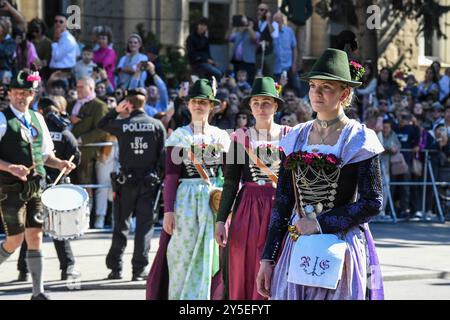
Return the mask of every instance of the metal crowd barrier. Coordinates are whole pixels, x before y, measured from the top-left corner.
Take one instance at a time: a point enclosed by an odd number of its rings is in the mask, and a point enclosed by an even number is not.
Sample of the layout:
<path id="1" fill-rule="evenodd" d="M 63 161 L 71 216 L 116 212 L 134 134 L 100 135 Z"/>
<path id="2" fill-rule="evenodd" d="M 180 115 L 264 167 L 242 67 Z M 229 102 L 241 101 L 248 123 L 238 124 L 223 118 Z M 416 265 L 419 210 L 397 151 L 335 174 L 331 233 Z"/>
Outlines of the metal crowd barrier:
<path id="1" fill-rule="evenodd" d="M 110 147 L 115 148 L 117 145 L 115 143 L 111 142 L 101 142 L 99 143 L 81 144 L 80 143 L 79 148 L 93 148 L 106 147 Z M 78 185 L 78 186 L 83 188 L 98 189 L 108 189 L 112 188 L 111 184 L 107 185 L 108 184 L 92 184 L 88 185 Z"/>
<path id="2" fill-rule="evenodd" d="M 117 147 L 117 143 L 109 142 L 102 142 L 98 143 L 94 143 L 82 145 L 79 145 L 80 148 L 90 148 L 107 147 L 111 147 L 113 148 Z M 162 192 L 163 184 L 161 184 L 157 192 L 153 209 L 153 213 L 155 214 L 155 221 L 157 221 L 157 208 L 160 202 L 160 199 L 162 195 Z M 110 189 L 112 188 L 111 184 L 91 184 L 87 185 L 78 185 L 78 186 L 83 188 L 98 189 Z M 113 205 L 114 207 L 114 202 Z"/>
<path id="3" fill-rule="evenodd" d="M 443 212 L 442 207 L 440 200 L 440 195 L 437 186 L 450 187 L 450 183 L 445 181 L 441 182 L 436 181 L 436 179 L 430 159 L 430 153 L 434 153 L 439 152 L 436 150 L 430 150 L 426 149 L 418 152 L 425 153 L 424 157 L 423 172 L 423 178 L 421 182 L 412 181 L 398 182 L 392 182 L 389 177 L 389 186 L 422 186 L 422 210 L 423 216 L 422 220 L 427 221 L 425 212 L 426 210 L 426 201 L 427 187 L 431 186 L 433 191 L 433 195 L 435 199 L 436 205 L 438 212 L 439 220 L 441 223 L 445 223 L 445 216 Z M 383 188 L 386 188 L 387 195 L 388 197 L 388 201 L 392 215 L 393 221 L 394 223 L 398 222 L 394 204 L 390 188 L 386 186 L 384 178 L 383 179 Z M 414 149 L 400 149 L 399 152 L 414 152 Z M 430 176 L 431 182 L 428 182 L 428 175 Z M 386 170 L 382 165 L 382 171 Z M 382 172 L 383 176 L 384 177 L 384 172 Z"/>
<path id="4" fill-rule="evenodd" d="M 425 153 L 423 169 L 423 180 L 420 182 L 413 181 L 399 182 L 394 182 L 389 179 L 389 187 L 387 186 L 384 178 L 383 179 L 383 187 L 386 191 L 388 199 L 387 199 L 391 212 L 394 224 L 398 222 L 398 220 L 391 191 L 390 186 L 423 186 L 422 195 L 422 211 L 424 214 L 423 221 L 427 221 L 425 213 L 426 209 L 426 200 L 427 186 L 431 186 L 433 190 L 433 193 L 438 211 L 439 221 L 445 224 L 445 216 L 443 212 L 439 193 L 437 189 L 438 186 L 445 187 L 450 187 L 450 182 L 441 181 L 441 182 L 436 181 L 436 179 L 430 159 L 429 154 L 437 152 L 436 150 L 430 150 L 426 149 L 418 152 Z M 109 146 L 113 148 L 117 146 L 115 143 L 109 142 L 102 142 L 100 143 L 93 143 L 84 145 L 80 145 L 80 148 L 104 147 Z M 79 187 L 96 189 L 105 188 L 111 188 L 111 185 L 91 184 L 93 185 L 79 185 Z M 411 149 L 400 149 L 399 152 L 415 152 Z M 384 176 L 384 169 L 382 165 L 382 175 Z M 430 176 L 431 182 L 428 182 L 428 175 Z"/>

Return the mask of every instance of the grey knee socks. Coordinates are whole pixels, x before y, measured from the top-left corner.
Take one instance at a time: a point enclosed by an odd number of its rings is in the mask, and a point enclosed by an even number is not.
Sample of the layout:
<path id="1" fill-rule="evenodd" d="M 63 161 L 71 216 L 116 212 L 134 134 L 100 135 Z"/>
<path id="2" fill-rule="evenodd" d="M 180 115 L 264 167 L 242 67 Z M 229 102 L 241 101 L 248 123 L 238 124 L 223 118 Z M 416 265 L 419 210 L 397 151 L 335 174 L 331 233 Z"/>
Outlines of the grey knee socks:
<path id="1" fill-rule="evenodd" d="M 3 243 L 0 243 L 0 265 L 2 265 L 11 255 L 11 254 L 4 250 L 3 245 Z"/>
<path id="2" fill-rule="evenodd" d="M 43 274 L 43 265 L 44 259 L 41 251 L 30 251 L 30 249 L 27 253 L 27 264 L 30 271 L 32 277 L 33 287 L 33 297 L 41 293 L 44 293 Z"/>

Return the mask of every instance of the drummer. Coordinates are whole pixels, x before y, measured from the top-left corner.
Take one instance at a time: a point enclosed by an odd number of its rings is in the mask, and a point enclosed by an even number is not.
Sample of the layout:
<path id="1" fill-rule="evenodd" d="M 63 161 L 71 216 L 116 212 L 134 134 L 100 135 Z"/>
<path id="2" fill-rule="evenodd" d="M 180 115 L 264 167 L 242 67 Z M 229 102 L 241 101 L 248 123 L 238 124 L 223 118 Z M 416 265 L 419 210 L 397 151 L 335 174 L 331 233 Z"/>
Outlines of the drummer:
<path id="1" fill-rule="evenodd" d="M 40 74 L 23 68 L 12 80 L 8 94 L 11 102 L 10 106 L 0 113 L 0 209 L 7 240 L 0 244 L 0 265 L 4 262 L 19 248 L 25 239 L 28 246 L 26 257 L 28 267 L 31 273 L 33 286 L 32 300 L 49 300 L 49 296 L 44 293 L 43 278 L 43 255 L 41 250 L 43 235 L 43 207 L 40 198 L 46 166 L 61 170 L 66 169 L 67 174 L 77 166 L 69 162 L 61 160 L 55 156 L 53 152 L 54 146 L 44 119 L 41 115 L 29 109 L 40 83 Z"/>
<path id="2" fill-rule="evenodd" d="M 69 123 L 62 118 L 56 103 L 52 98 L 44 98 L 39 100 L 38 107 L 38 112 L 43 115 L 53 141 L 55 155 L 59 158 L 65 160 L 70 159 L 71 156 L 75 156 L 73 162 L 78 165 L 80 161 L 80 152 L 77 141 L 68 128 Z M 61 280 L 76 279 L 81 278 L 81 273 L 75 268 L 75 258 L 71 247 L 70 240 L 66 239 L 62 240 L 53 239 L 54 244 L 60 265 L 61 273 Z M 27 249 L 26 242 L 23 242 L 20 252 L 17 266 L 19 271 L 18 282 L 28 282 L 28 270 L 26 262 L 26 251 Z M 46 168 L 46 180 L 47 184 L 51 184 L 55 182 L 60 172 L 56 169 L 50 168 Z M 60 179 L 60 183 L 70 183 L 70 178 Z"/>

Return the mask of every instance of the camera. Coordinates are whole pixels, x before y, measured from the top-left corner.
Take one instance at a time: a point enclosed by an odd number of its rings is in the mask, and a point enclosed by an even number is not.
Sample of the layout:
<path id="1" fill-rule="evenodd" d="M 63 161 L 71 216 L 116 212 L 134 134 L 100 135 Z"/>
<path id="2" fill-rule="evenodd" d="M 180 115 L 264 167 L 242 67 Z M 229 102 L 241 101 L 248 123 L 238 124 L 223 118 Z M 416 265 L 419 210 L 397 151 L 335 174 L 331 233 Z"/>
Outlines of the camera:
<path id="1" fill-rule="evenodd" d="M 148 70 L 147 69 L 149 65 L 149 62 L 145 61 L 143 61 L 139 64 L 141 64 L 140 69 L 142 71 Z"/>

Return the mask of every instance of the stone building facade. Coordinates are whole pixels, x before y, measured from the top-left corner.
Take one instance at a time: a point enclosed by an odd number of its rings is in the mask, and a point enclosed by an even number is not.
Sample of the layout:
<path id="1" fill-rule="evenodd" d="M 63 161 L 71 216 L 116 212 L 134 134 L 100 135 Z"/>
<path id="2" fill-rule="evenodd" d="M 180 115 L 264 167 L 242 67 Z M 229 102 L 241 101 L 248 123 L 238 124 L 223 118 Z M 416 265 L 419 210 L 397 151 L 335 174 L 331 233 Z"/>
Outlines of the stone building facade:
<path id="1" fill-rule="evenodd" d="M 72 4 L 81 6 L 82 39 L 89 44 L 90 38 L 90 32 L 95 25 L 109 25 L 113 28 L 115 48 L 122 54 L 128 35 L 136 31 L 136 26 L 141 23 L 146 31 L 150 31 L 156 35 L 162 45 L 178 46 L 182 50 L 192 22 L 202 15 L 209 18 L 211 23 L 210 32 L 213 57 L 220 62 L 221 68 L 227 68 L 230 54 L 230 46 L 224 41 L 223 37 L 234 14 L 244 14 L 255 17 L 259 0 L 102 0 L 58 0 L 54 1 L 44 0 L 16 0 L 20 9 L 28 20 L 36 16 L 46 19 L 50 23 L 54 13 Z M 434 60 L 439 60 L 444 67 L 450 64 L 450 40 L 438 39 L 430 35 L 417 35 L 417 22 L 413 20 L 402 20 L 390 17 L 390 19 L 381 18 L 381 29 L 375 31 L 379 60 L 377 62 L 379 68 L 387 66 L 396 68 L 400 67 L 406 71 L 414 72 L 420 81 L 423 77 L 424 68 Z M 323 19 L 314 13 L 307 26 L 307 35 L 306 51 L 310 61 L 314 61 L 329 44 L 328 27 L 327 21 Z M 368 43 L 365 32 L 359 32 L 358 36 L 362 52 L 367 48 L 374 48 L 373 44 Z M 445 33 L 450 36 L 450 13 L 441 22 Z M 281 0 L 266 0 L 274 13 Z M 379 0 L 383 18 L 387 9 L 384 0 Z M 441 4 L 450 5 L 450 0 L 441 0 Z M 320 0 L 312 0 L 315 5 Z M 360 22 L 364 28 L 365 20 Z"/>

